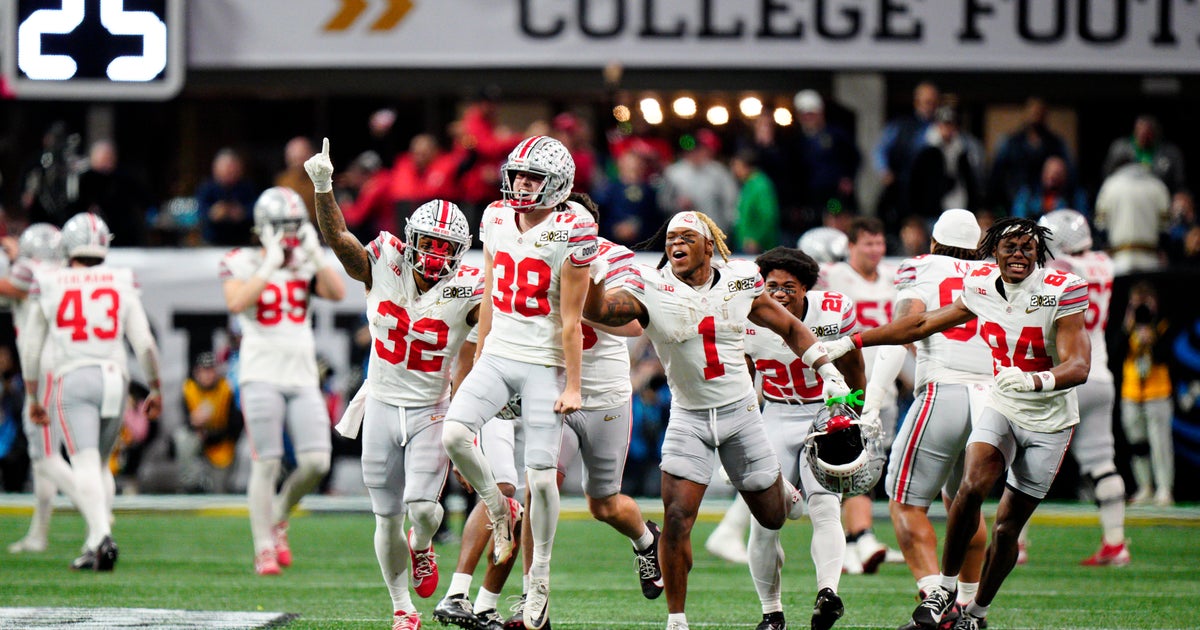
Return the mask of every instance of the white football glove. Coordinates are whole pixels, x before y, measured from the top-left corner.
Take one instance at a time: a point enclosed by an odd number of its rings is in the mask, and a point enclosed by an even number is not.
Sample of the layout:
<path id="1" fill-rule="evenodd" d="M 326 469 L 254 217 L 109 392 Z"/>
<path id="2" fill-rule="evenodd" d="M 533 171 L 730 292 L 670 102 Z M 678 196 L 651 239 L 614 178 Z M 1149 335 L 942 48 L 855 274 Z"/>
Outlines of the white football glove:
<path id="1" fill-rule="evenodd" d="M 281 244 L 283 235 L 275 232 L 273 226 L 265 224 L 259 234 L 259 238 L 265 250 L 263 261 L 255 275 L 267 279 L 284 264 L 285 254 Z"/>
<path id="2" fill-rule="evenodd" d="M 823 342 L 825 349 L 830 361 L 835 361 L 845 355 L 857 348 L 851 336 L 844 336 L 833 340 Z"/>
<path id="3" fill-rule="evenodd" d="M 1002 369 L 997 373 L 995 378 L 997 386 L 1001 391 L 1011 393 L 1026 392 L 1030 392 L 1035 390 L 1034 382 L 1032 373 L 1026 372 L 1015 366 L 1010 366 Z"/>
<path id="4" fill-rule="evenodd" d="M 329 139 L 324 137 L 322 152 L 311 157 L 304 163 L 304 167 L 312 182 L 316 193 L 326 193 L 332 191 L 332 177 L 334 170 L 329 155 Z"/>
<path id="5" fill-rule="evenodd" d="M 320 267 L 324 267 L 325 254 L 320 242 L 319 237 L 315 228 L 311 223 L 304 223 L 300 228 L 298 232 L 301 248 L 304 253 L 306 258 L 316 264 Z"/>
<path id="6" fill-rule="evenodd" d="M 846 382 L 842 374 L 830 363 L 826 363 L 817 370 L 823 380 L 823 396 L 826 401 L 831 399 L 848 395 L 851 391 Z"/>
<path id="7" fill-rule="evenodd" d="M 865 407 L 860 416 L 860 423 L 865 434 L 876 436 L 880 435 L 882 431 L 882 427 L 879 408 L 869 409 Z"/>

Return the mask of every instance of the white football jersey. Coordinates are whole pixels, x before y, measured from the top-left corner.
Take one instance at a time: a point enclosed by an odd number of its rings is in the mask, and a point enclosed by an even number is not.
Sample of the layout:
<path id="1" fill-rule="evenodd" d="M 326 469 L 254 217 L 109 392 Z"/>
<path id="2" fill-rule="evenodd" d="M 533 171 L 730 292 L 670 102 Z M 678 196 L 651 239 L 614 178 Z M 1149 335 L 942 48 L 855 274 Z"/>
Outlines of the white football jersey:
<path id="1" fill-rule="evenodd" d="M 991 349 L 994 373 L 1004 367 L 1015 366 L 1027 372 L 1048 370 L 1059 363 L 1056 342 L 1057 320 L 1065 316 L 1086 311 L 1088 307 L 1088 288 L 1085 280 L 1070 273 L 1039 267 L 1019 285 L 1004 285 L 996 264 L 983 264 L 965 276 L 963 298 L 965 306 L 978 316 L 980 334 Z M 1016 425 L 1037 432 L 1055 432 L 1079 422 L 1077 398 L 1073 388 L 1046 392 L 1004 392 L 993 386 L 990 403 Z"/>
<path id="2" fill-rule="evenodd" d="M 366 247 L 371 265 L 372 287 L 367 296 L 367 317 L 372 339 L 372 347 L 367 380 L 372 398 L 399 407 L 421 407 L 432 406 L 449 398 L 449 370 L 460 347 L 473 327 L 467 323 L 467 316 L 481 301 L 483 294 L 483 271 L 462 264 L 455 275 L 441 280 L 424 293 L 419 292 L 411 269 L 403 263 L 403 241 L 388 232 L 383 232 Z"/>
<path id="3" fill-rule="evenodd" d="M 856 304 L 858 325 L 863 330 L 879 327 L 892 320 L 896 289 L 894 281 L 896 268 L 888 262 L 881 262 L 877 269 L 877 278 L 872 281 L 863 277 L 846 261 L 822 265 L 816 288 L 837 291 L 850 298 Z M 884 410 L 897 407 L 897 391 L 894 381 L 885 384 L 885 394 L 882 403 Z M 865 374 L 870 378 L 878 348 L 864 348 Z"/>
<path id="4" fill-rule="evenodd" d="M 1114 378 L 1109 368 L 1105 332 L 1108 321 L 1113 287 L 1114 271 L 1113 261 L 1106 253 L 1097 251 L 1089 251 L 1076 255 L 1063 255 L 1048 262 L 1049 267 L 1072 273 L 1083 278 L 1088 284 L 1088 309 L 1085 314 L 1085 323 L 1091 342 L 1091 369 L 1089 375 L 1089 381 L 1113 382 Z"/>
<path id="5" fill-rule="evenodd" d="M 753 384 L 745 362 L 744 335 L 747 319 L 754 299 L 763 293 L 764 283 L 756 265 L 748 261 L 735 260 L 714 266 L 713 280 L 706 288 L 693 288 L 675 277 L 668 266 L 658 269 L 642 265 L 628 267 L 621 285 L 643 304 L 650 318 L 645 333 L 650 339 L 665 370 L 674 403 L 687 410 L 710 409 L 733 403 L 753 393 Z"/>
<path id="6" fill-rule="evenodd" d="M 630 379 L 631 364 L 626 339 L 595 329 L 584 322 L 583 326 L 583 349 L 581 365 L 581 384 L 582 408 L 591 410 L 608 409 L 628 403 L 632 395 L 632 387 Z M 635 253 L 623 246 L 603 238 L 598 238 L 598 257 L 608 262 L 608 278 L 614 279 L 610 284 L 606 279 L 606 288 L 617 286 L 625 268 L 633 264 Z"/>
<path id="7" fill-rule="evenodd" d="M 12 265 L 9 280 L 14 287 L 28 294 L 33 284 L 35 275 L 40 273 L 44 274 L 62 268 L 63 264 L 59 262 L 39 261 L 26 258 L 18 258 Z M 33 307 L 33 301 L 27 298 L 13 303 L 12 309 L 14 329 L 18 337 Z M 45 375 L 54 369 L 56 359 L 55 350 L 55 344 L 49 343 L 44 345 L 40 362 L 39 374 Z"/>
<path id="8" fill-rule="evenodd" d="M 563 265 L 588 266 L 597 255 L 597 227 L 591 215 L 579 204 L 568 202 L 569 209 L 550 213 L 543 222 L 523 232 L 518 231 L 518 214 L 501 202 L 494 202 L 485 210 L 480 230 L 484 248 L 492 258 L 492 324 L 484 344 L 484 353 L 535 364 L 565 366 L 562 344 L 562 322 L 559 307 L 561 269 Z"/>
<path id="9" fill-rule="evenodd" d="M 945 383 L 969 383 L 994 384 L 991 351 L 978 332 L 979 323 L 977 319 L 932 335 L 917 342 L 915 389 L 920 391 L 928 382 Z M 896 275 L 897 302 L 908 299 L 920 300 L 927 313 L 952 304 L 962 293 L 965 275 L 980 264 L 941 255 L 929 254 L 903 260 Z"/>
<path id="10" fill-rule="evenodd" d="M 142 332 L 148 332 L 148 325 L 132 270 L 101 265 L 89 267 L 62 267 L 37 271 L 26 298 L 31 307 L 39 310 L 48 325 L 47 345 L 53 346 L 51 354 L 55 370 L 69 370 L 76 366 L 114 364 L 123 373 L 127 374 L 126 335 L 131 326 Z"/>
<path id="11" fill-rule="evenodd" d="M 242 334 L 240 346 L 238 377 L 239 383 L 261 382 L 287 386 L 319 386 L 309 303 L 313 279 L 319 269 L 316 261 L 306 260 L 301 249 L 291 251 L 293 259 L 272 274 L 256 303 L 236 315 Z M 229 252 L 219 264 L 219 275 L 222 281 L 233 279 L 248 281 L 262 264 L 264 254 L 261 248 L 238 248 Z"/>
<path id="12" fill-rule="evenodd" d="M 817 372 L 795 355 L 784 339 L 771 330 L 747 323 L 745 334 L 745 352 L 752 360 L 756 371 L 761 377 L 763 398 L 776 402 L 793 403 L 798 401 L 807 403 L 823 401 L 823 380 Z M 856 310 L 853 301 L 837 292 L 810 290 L 806 294 L 807 307 L 802 321 L 819 340 L 830 340 L 853 333 L 856 329 Z"/>

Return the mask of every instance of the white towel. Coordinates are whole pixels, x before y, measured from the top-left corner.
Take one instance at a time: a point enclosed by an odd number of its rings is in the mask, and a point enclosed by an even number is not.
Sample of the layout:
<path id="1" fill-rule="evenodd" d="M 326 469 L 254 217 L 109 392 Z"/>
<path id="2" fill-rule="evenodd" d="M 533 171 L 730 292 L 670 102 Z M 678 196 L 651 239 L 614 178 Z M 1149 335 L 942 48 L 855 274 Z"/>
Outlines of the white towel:
<path id="1" fill-rule="evenodd" d="M 340 435 L 353 440 L 358 436 L 365 413 L 365 407 L 367 392 L 369 388 L 369 383 L 365 381 L 347 406 L 341 418 L 334 428 Z"/>

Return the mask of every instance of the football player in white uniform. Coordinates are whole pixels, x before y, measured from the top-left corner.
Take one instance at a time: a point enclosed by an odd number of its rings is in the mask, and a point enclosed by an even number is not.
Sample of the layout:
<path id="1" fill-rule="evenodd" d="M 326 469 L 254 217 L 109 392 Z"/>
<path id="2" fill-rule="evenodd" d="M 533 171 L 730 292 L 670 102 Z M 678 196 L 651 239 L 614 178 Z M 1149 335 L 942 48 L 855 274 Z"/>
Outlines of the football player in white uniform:
<path id="1" fill-rule="evenodd" d="M 471 243 L 469 224 L 459 208 L 447 200 L 432 200 L 417 207 L 407 219 L 403 241 L 385 230 L 364 247 L 348 229 L 332 191 L 332 168 L 327 137 L 320 152 L 305 162 L 305 168 L 314 185 L 316 220 L 328 244 L 351 277 L 362 282 L 367 293 L 367 316 L 372 338 L 362 422 L 362 466 L 375 517 L 375 552 L 393 604 L 393 629 L 416 630 L 422 625 L 409 593 L 410 584 L 420 597 L 427 598 L 436 590 L 439 578 L 432 541 L 444 514 L 439 500 L 450 465 L 441 444 L 442 423 L 450 396 L 449 377 L 454 358 L 476 323 L 484 286 L 481 270 L 460 264 Z M 403 532 L 406 511 L 414 526 Z"/>
<path id="2" fill-rule="evenodd" d="M 934 528 L 927 515 L 929 506 L 944 492 L 948 505 L 961 481 L 963 456 L 974 419 L 978 418 L 993 381 L 990 349 L 978 333 L 978 320 L 969 322 L 916 342 L 915 400 L 892 445 L 885 487 L 889 500 L 889 508 L 901 551 L 916 581 L 921 598 L 941 583 Z M 963 208 L 944 211 L 933 227 L 931 253 L 902 261 L 896 276 L 896 318 L 949 306 L 962 293 L 963 279 L 979 256 L 977 249 L 982 232 L 974 215 Z M 894 382 L 909 351 L 903 346 L 879 347 L 864 406 L 863 418 L 878 417 L 881 397 L 888 395 L 873 384 Z M 978 589 L 987 532 L 982 518 L 964 561 L 957 588 L 959 604 L 968 603 Z M 904 630 L 923 628 L 914 620 Z"/>
<path id="3" fill-rule="evenodd" d="M 110 509 L 104 488 L 104 468 L 120 432 L 129 381 L 124 341 L 132 347 L 150 388 L 145 404 L 147 418 L 156 419 L 161 411 L 158 354 L 131 270 L 104 266 L 112 236 L 103 220 L 91 213 L 81 213 L 68 220 L 62 228 L 62 240 L 69 262 L 65 268 L 36 271 L 28 293 L 31 307 L 18 343 L 21 357 L 42 357 L 45 345 L 53 346 L 53 367 L 45 394 L 46 405 L 38 398 L 43 377 L 38 360 L 26 361 L 22 368 L 31 421 L 47 427 L 51 419 L 46 407 L 54 409 L 55 431 L 60 431 L 70 457 L 79 508 L 88 526 L 84 552 L 71 564 L 72 568 L 111 572 L 118 558 L 118 549 L 111 536 Z"/>
<path id="4" fill-rule="evenodd" d="M 1051 230 L 1049 245 L 1054 258 L 1048 266 L 1078 275 L 1088 281 L 1089 305 L 1084 320 L 1092 345 L 1091 370 L 1087 382 L 1075 388 L 1079 401 L 1080 426 L 1070 448 L 1082 474 L 1092 481 L 1102 529 L 1102 544 L 1096 553 L 1082 561 L 1083 566 L 1124 566 L 1130 562 L 1130 554 L 1124 536 L 1125 484 L 1115 465 L 1114 440 L 1112 431 L 1113 413 L 1116 395 L 1113 375 L 1108 367 L 1108 357 L 1104 330 L 1108 320 L 1114 273 L 1113 261 L 1106 253 L 1092 250 L 1092 236 L 1085 216 L 1075 210 L 1063 209 L 1044 214 L 1037 222 Z"/>
<path id="5" fill-rule="evenodd" d="M 219 273 L 228 310 L 235 315 L 243 333 L 238 374 L 240 402 L 253 451 L 247 490 L 256 573 L 273 576 L 292 563 L 292 554 L 287 539 L 287 519 L 293 507 L 320 482 L 329 469 L 331 445 L 328 414 L 319 385 L 309 303 L 311 294 L 336 302 L 344 297 L 345 287 L 340 274 L 327 262 L 304 201 L 291 189 L 276 186 L 263 192 L 254 205 L 255 228 L 262 247 L 233 249 L 220 262 Z M 296 453 L 296 467 L 277 494 L 275 488 L 280 473 L 285 425 Z"/>
<path id="6" fill-rule="evenodd" d="M 891 321 L 896 289 L 894 284 L 895 268 L 882 260 L 887 250 L 883 223 L 875 218 L 858 218 L 853 221 L 848 231 L 848 256 L 846 261 L 824 266 L 816 288 L 840 292 L 856 304 L 858 324 L 863 329 L 875 328 Z M 878 541 L 872 530 L 871 497 L 867 494 L 846 498 L 843 503 L 843 523 L 846 533 L 847 548 L 843 566 L 848 574 L 875 573 L 888 554 L 888 548 Z M 878 384 L 868 377 L 868 386 L 880 392 L 879 421 L 883 430 L 882 441 L 889 448 L 894 439 L 898 417 L 897 390 L 893 380 Z M 867 375 L 871 374 L 877 350 L 867 348 L 864 353 Z"/>
<path id="7" fill-rule="evenodd" d="M 822 487 L 809 468 L 808 458 L 802 456 L 805 439 L 817 413 L 824 408 L 823 382 L 819 374 L 796 356 L 776 333 L 750 324 L 746 326 L 745 349 L 749 367 L 762 377 L 763 423 L 769 435 L 779 436 L 773 441 L 785 478 L 803 493 L 813 527 L 810 550 L 816 570 L 817 592 L 810 626 L 816 630 L 828 630 L 845 611 L 837 592 L 845 549 L 840 513 L 842 497 Z M 820 274 L 817 262 L 800 250 L 778 247 L 759 255 L 755 261 L 765 280 L 765 293 L 805 324 L 820 341 L 856 332 L 857 325 L 854 301 L 837 292 L 811 290 Z M 782 630 L 786 627 L 781 599 L 783 552 L 778 531 L 750 522 L 749 566 L 763 609 L 763 619 L 756 630 Z M 835 362 L 852 390 L 866 386 L 862 353 L 850 353 Z"/>
<path id="8" fill-rule="evenodd" d="M 955 630 L 978 630 L 1003 581 L 1017 561 L 1019 533 L 1051 486 L 1079 421 L 1078 402 L 1074 387 L 1087 381 L 1091 360 L 1090 342 L 1084 322 L 1088 304 L 1088 283 L 1076 275 L 1046 268 L 1048 230 L 1027 219 L 1008 218 L 996 222 L 985 235 L 979 249 L 995 257 L 997 263 L 980 265 L 965 277 L 962 295 L 949 306 L 900 318 L 887 325 L 828 343 L 830 356 L 837 356 L 853 347 L 905 344 L 977 320 L 979 333 L 991 348 L 996 384 L 968 439 L 963 478 L 949 511 L 940 585 L 931 588 L 913 614 L 913 621 L 923 627 L 935 627 L 955 603 L 955 589 L 969 543 L 978 528 L 982 501 L 1007 470 L 1006 486 L 998 508 L 978 592 L 954 623 Z"/>
<path id="9" fill-rule="evenodd" d="M 692 551 L 690 536 L 701 501 L 714 472 L 717 456 L 759 522 L 771 530 L 780 528 L 800 495 L 781 475 L 779 462 L 766 434 L 746 362 L 743 342 L 746 319 L 782 335 L 793 352 L 825 378 L 825 397 L 844 395 L 849 391 L 841 375 L 825 355 L 824 349 L 806 326 L 763 292 L 764 281 L 753 263 L 729 260 L 724 235 L 705 214 L 684 211 L 675 215 L 651 241 L 664 244 L 664 257 L 658 269 L 633 265 L 611 280 L 601 267 L 596 277 L 622 283 L 608 291 L 593 283 L 585 308 L 586 318 L 604 325 L 621 326 L 635 320 L 642 325 L 664 366 L 672 396 L 671 417 L 664 442 L 661 467 L 665 519 L 659 551 L 668 604 L 668 630 L 682 630 L 688 627 L 684 610 Z M 713 251 L 721 253 L 722 262 L 714 264 Z"/>
<path id="10" fill-rule="evenodd" d="M 60 489 L 78 507 L 78 501 L 70 465 L 60 454 L 61 436 L 50 427 L 34 424 L 29 417 L 29 400 L 25 400 L 21 421 L 28 445 L 28 454 L 32 463 L 33 483 L 35 501 L 29 529 L 24 537 L 8 546 L 9 553 L 41 552 L 46 550 L 49 525 L 53 510 L 53 500 Z M 29 225 L 18 238 L 18 254 L 11 267 L 9 277 L 0 279 L 0 296 L 13 301 L 12 311 L 15 331 L 19 336 L 32 305 L 26 298 L 36 273 L 61 268 L 66 257 L 59 228 L 47 223 Z M 40 358 L 39 374 L 47 374 L 53 370 L 52 346 L 47 345 Z M 45 396 L 49 383 L 43 380 L 39 396 L 45 407 Z M 24 361 L 35 361 L 31 357 Z"/>
<path id="11" fill-rule="evenodd" d="M 503 200 L 492 204 L 484 212 L 481 229 L 484 252 L 485 292 L 479 320 L 479 355 L 448 409 L 442 440 L 453 463 L 486 504 L 493 524 L 493 560 L 500 564 L 512 554 L 514 528 L 521 515 L 520 504 L 502 494 L 475 438 L 481 426 L 505 405 L 513 394 L 521 393 L 526 444 L 525 463 L 531 498 L 529 523 L 534 541 L 530 587 L 523 614 L 526 625 L 536 630 L 544 627 L 548 612 L 550 559 L 559 508 L 556 470 L 563 429 L 563 417 L 581 409 L 580 372 L 582 345 L 581 311 L 588 284 L 588 267 L 597 254 L 595 221 L 581 205 L 567 201 L 574 179 L 574 163 L 566 147 L 552 138 L 535 135 L 517 144 L 500 170 Z"/>

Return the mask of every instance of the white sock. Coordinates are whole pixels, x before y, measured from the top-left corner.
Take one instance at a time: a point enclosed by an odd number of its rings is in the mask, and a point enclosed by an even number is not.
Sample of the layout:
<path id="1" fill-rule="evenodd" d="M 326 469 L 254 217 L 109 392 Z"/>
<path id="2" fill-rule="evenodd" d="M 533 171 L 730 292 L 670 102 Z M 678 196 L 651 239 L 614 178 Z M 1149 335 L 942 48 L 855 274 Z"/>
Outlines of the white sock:
<path id="1" fill-rule="evenodd" d="M 841 508 L 840 501 L 835 495 L 823 494 L 813 494 L 808 501 L 807 506 L 813 527 L 813 533 L 810 549 L 814 564 L 817 581 L 817 589 L 829 588 L 837 592 L 840 580 L 844 556 L 846 552 L 846 545 L 841 523 Z"/>
<path id="2" fill-rule="evenodd" d="M 413 545 L 416 550 L 426 550 L 432 546 L 432 540 L 442 520 L 444 510 L 438 501 L 415 501 L 407 504 L 408 514 L 413 526 Z"/>
<path id="3" fill-rule="evenodd" d="M 376 525 L 374 539 L 374 545 L 377 558 L 384 580 L 392 600 L 394 611 L 410 612 L 415 610 L 409 591 L 409 552 L 403 529 L 404 515 L 391 516 L 375 515 Z"/>
<path id="4" fill-rule="evenodd" d="M 273 504 L 273 524 L 286 521 L 293 508 L 299 503 L 302 497 L 314 489 L 328 472 L 330 467 L 330 453 L 326 451 L 300 453 L 296 454 L 297 466 L 284 482 Z"/>
<path id="5" fill-rule="evenodd" d="M 473 612 L 477 614 L 490 610 L 496 610 L 500 593 L 494 593 L 481 586 L 478 592 L 476 600 L 474 604 Z"/>
<path id="6" fill-rule="evenodd" d="M 669 613 L 668 618 L 668 626 L 672 623 L 681 623 L 686 629 L 687 625 L 686 613 Z"/>
<path id="7" fill-rule="evenodd" d="M 941 585 L 941 574 L 932 574 L 920 578 L 917 582 L 918 591 L 923 594 L 929 593 L 932 588 Z"/>
<path id="8" fill-rule="evenodd" d="M 80 502 L 79 496 L 74 484 L 74 474 L 70 464 L 57 453 L 43 459 L 40 463 L 42 473 L 53 482 L 58 491 L 66 495 L 77 508 Z"/>
<path id="9" fill-rule="evenodd" d="M 247 488 L 248 508 L 255 554 L 267 549 L 273 549 L 274 545 L 272 530 L 274 522 L 272 514 L 272 505 L 275 493 L 275 484 L 281 465 L 279 458 L 252 460 Z"/>
<path id="10" fill-rule="evenodd" d="M 979 586 L 979 582 L 969 583 L 959 581 L 957 585 L 957 593 L 956 600 L 960 605 L 964 605 L 969 602 L 974 600 L 976 593 L 978 592 Z"/>
<path id="11" fill-rule="evenodd" d="M 748 548 L 749 567 L 754 586 L 765 614 L 782 610 L 781 595 L 781 571 L 785 556 L 778 531 L 770 530 L 762 526 L 756 521 L 751 521 Z"/>
<path id="12" fill-rule="evenodd" d="M 527 469 L 527 477 L 531 495 L 529 524 L 532 528 L 533 550 L 530 576 L 538 578 L 549 578 L 551 556 L 559 514 L 560 498 L 557 483 L 557 469 L 533 470 Z"/>
<path id="13" fill-rule="evenodd" d="M 969 614 L 977 618 L 982 618 L 986 616 L 990 607 L 990 604 L 986 606 L 982 606 L 973 601 L 965 607 L 965 611 Z"/>
<path id="14" fill-rule="evenodd" d="M 949 576 L 941 573 L 941 586 L 949 592 L 955 592 L 957 587 L 958 579 L 958 575 Z"/>
<path id="15" fill-rule="evenodd" d="M 644 551 L 652 544 L 654 539 L 653 534 L 648 527 L 644 527 L 642 534 L 635 539 L 630 539 L 635 550 L 640 551 Z"/>
<path id="16" fill-rule="evenodd" d="M 105 537 L 111 533 L 107 509 L 105 503 L 101 469 L 102 465 L 98 450 L 94 448 L 88 448 L 74 453 L 71 466 L 74 474 L 75 486 L 79 494 L 81 502 L 79 508 L 87 524 L 87 535 L 85 546 L 89 549 L 95 549 Z"/>
<path id="17" fill-rule="evenodd" d="M 472 574 L 458 573 L 457 572 L 452 575 L 451 581 L 446 596 L 457 595 L 465 595 L 469 592 L 473 578 Z"/>
<path id="18" fill-rule="evenodd" d="M 475 434 L 465 425 L 460 422 L 446 421 L 443 425 L 443 445 L 448 455 L 461 474 L 471 485 L 487 507 L 493 521 L 503 517 L 505 510 L 509 509 L 506 499 L 497 486 L 492 469 L 475 440 Z"/>
<path id="19" fill-rule="evenodd" d="M 1124 525 L 1125 513 L 1125 485 L 1122 477 L 1114 470 L 1100 476 L 1095 485 L 1094 493 L 1099 507 L 1099 519 L 1102 527 L 1104 544 L 1117 545 L 1123 543 L 1125 539 Z"/>
<path id="20" fill-rule="evenodd" d="M 113 517 L 113 509 L 115 498 L 116 488 L 115 479 L 106 459 L 102 464 L 102 470 L 101 481 L 104 494 L 104 502 L 110 523 L 110 527 Z"/>
<path id="21" fill-rule="evenodd" d="M 528 593 L 530 589 L 530 576 L 527 572 L 522 575 L 522 593 Z"/>
<path id="22" fill-rule="evenodd" d="M 25 537 L 32 540 L 45 541 L 48 535 L 49 524 L 53 511 L 53 501 L 57 493 L 57 486 L 51 476 L 45 473 L 45 466 L 48 462 L 48 458 L 32 463 L 34 498 L 35 496 L 34 508 L 28 531 Z"/>

